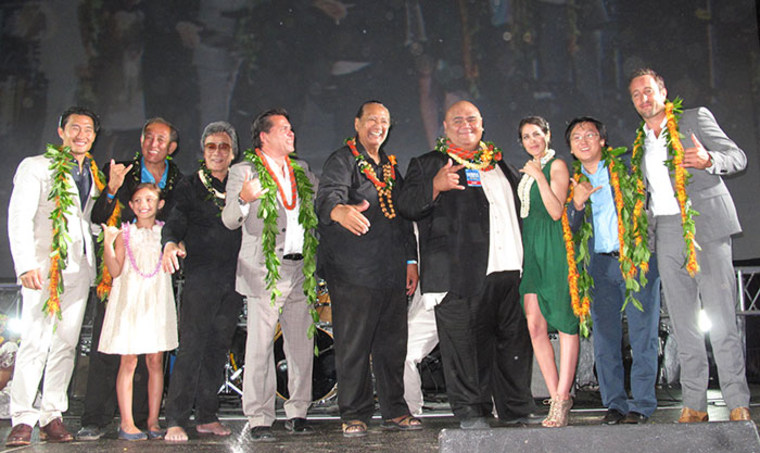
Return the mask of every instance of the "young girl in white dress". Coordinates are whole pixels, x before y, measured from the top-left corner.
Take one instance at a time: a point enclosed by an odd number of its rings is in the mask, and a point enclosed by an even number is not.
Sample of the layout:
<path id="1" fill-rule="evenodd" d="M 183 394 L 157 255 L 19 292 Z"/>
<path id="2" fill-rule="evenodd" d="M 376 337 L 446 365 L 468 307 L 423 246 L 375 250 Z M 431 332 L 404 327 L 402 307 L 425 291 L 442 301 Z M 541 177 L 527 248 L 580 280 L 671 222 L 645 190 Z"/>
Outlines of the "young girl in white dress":
<path id="1" fill-rule="evenodd" d="M 158 419 L 163 389 L 163 351 L 173 350 L 178 346 L 177 323 L 171 276 L 161 269 L 161 233 L 162 223 L 156 221 L 157 212 L 165 204 L 160 198 L 160 191 L 155 184 L 139 184 L 133 193 L 129 204 L 136 217 L 135 223 L 122 225 L 121 229 L 103 225 L 104 235 L 103 260 L 114 280 L 104 319 L 98 351 L 105 353 L 122 355 L 116 383 L 117 395 L 121 419 L 119 438 L 126 440 L 140 440 L 162 438 L 164 434 L 159 425 Z M 149 414 L 147 435 L 135 426 L 132 410 L 133 379 L 138 357 L 144 353 L 149 374 L 148 385 Z"/>

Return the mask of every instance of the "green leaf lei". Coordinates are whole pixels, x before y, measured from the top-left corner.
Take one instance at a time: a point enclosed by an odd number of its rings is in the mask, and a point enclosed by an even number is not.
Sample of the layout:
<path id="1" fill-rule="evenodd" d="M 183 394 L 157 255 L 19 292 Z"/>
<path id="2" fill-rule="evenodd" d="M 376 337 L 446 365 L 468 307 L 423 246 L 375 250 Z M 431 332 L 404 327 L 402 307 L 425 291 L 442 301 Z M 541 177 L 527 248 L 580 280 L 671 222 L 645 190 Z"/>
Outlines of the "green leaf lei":
<path id="1" fill-rule="evenodd" d="M 625 165 L 618 157 L 626 151 L 625 147 L 602 149 L 602 160 L 610 173 L 610 183 L 613 193 L 613 201 L 619 218 L 618 229 L 618 239 L 620 243 L 620 270 L 625 282 L 626 294 L 623 310 L 630 301 L 637 308 L 643 311 L 643 307 L 635 295 L 647 282 L 646 274 L 651 253 L 648 246 L 646 214 L 643 210 L 643 203 L 641 191 L 636 175 L 640 171 L 641 155 L 634 155 L 632 161 L 632 174 L 629 173 Z M 577 261 L 580 265 L 578 287 L 580 297 L 590 296 L 590 291 L 594 284 L 593 279 L 588 273 L 587 269 L 590 259 L 589 240 L 593 235 L 592 222 L 582 222 L 581 227 L 574 237 L 577 248 Z M 582 164 L 575 160 L 573 167 L 576 179 L 580 182 L 589 180 L 581 171 Z M 591 206 L 590 198 L 585 205 L 584 219 L 592 219 Z M 618 188 L 613 185 L 613 174 L 617 177 L 622 205 L 618 205 L 616 198 Z M 635 279 L 637 273 L 639 280 Z"/>
<path id="2" fill-rule="evenodd" d="M 48 277 L 50 282 L 49 295 L 41 311 L 53 313 L 61 320 L 60 295 L 64 290 L 62 271 L 66 268 L 68 253 L 68 242 L 70 238 L 67 232 L 67 221 L 65 216 L 69 209 L 75 205 L 72 194 L 72 187 L 69 182 L 68 177 L 74 165 L 69 147 L 57 147 L 48 143 L 44 156 L 52 161 L 50 165 L 52 180 L 51 188 L 47 200 L 56 202 L 49 216 L 52 223 L 52 235 L 50 259 L 51 265 Z"/>
<path id="3" fill-rule="evenodd" d="M 316 332 L 316 323 L 320 319 L 314 307 L 317 299 L 316 290 L 317 284 L 315 276 L 316 266 L 316 254 L 318 242 L 314 232 L 319 224 L 314 209 L 314 192 L 312 184 L 302 167 L 297 162 L 290 160 L 295 175 L 297 190 L 297 195 L 300 200 L 298 220 L 304 230 L 303 255 L 303 267 L 302 271 L 304 276 L 303 291 L 306 296 L 310 314 L 313 321 L 307 332 L 308 338 L 312 338 Z M 262 248 L 265 259 L 265 266 L 267 270 L 265 277 L 266 288 L 270 291 L 272 306 L 281 294 L 276 285 L 280 278 L 279 267 L 281 263 L 275 252 L 277 233 L 278 206 L 276 195 L 278 191 L 276 183 L 265 167 L 261 159 L 254 150 L 249 149 L 244 152 L 245 159 L 253 164 L 258 174 L 262 189 L 268 189 L 266 193 L 261 196 L 257 216 L 263 221 L 262 238 Z"/>
<path id="4" fill-rule="evenodd" d="M 213 187 L 212 182 L 213 177 L 210 170 L 206 165 L 205 160 L 201 159 L 200 162 L 200 167 L 198 175 L 202 183 L 208 192 L 206 199 L 207 201 L 211 201 L 218 207 L 220 211 L 216 216 L 221 216 L 221 212 L 225 205 L 226 192 L 220 192 Z"/>

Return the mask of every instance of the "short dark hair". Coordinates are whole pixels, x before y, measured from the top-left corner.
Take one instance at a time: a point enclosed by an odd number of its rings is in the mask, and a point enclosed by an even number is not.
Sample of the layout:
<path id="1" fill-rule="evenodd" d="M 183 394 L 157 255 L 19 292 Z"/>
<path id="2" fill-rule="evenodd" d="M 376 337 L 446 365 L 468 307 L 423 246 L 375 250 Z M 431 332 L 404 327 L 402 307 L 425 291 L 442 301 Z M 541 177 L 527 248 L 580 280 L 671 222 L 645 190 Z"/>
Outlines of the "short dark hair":
<path id="1" fill-rule="evenodd" d="M 205 141 L 208 136 L 219 133 L 225 133 L 229 136 L 232 143 L 232 150 L 233 156 L 237 157 L 238 153 L 238 139 L 236 131 L 230 123 L 223 121 L 211 122 L 204 128 L 201 139 L 201 149 L 204 149 L 205 145 Z"/>
<path id="2" fill-rule="evenodd" d="M 519 124 L 518 129 L 518 136 L 519 142 L 522 142 L 522 130 L 525 125 L 530 124 L 534 125 L 540 128 L 544 134 L 550 133 L 550 126 L 548 121 L 542 117 L 538 116 L 529 116 L 522 119 Z"/>
<path id="3" fill-rule="evenodd" d="M 628 81 L 628 85 L 630 88 L 630 85 L 635 78 L 643 76 L 649 76 L 653 77 L 658 86 L 661 90 L 666 88 L 664 80 L 662 76 L 652 69 L 648 67 L 642 67 L 644 68 L 639 68 L 633 71 L 630 76 Z"/>
<path id="4" fill-rule="evenodd" d="M 79 106 L 73 106 L 68 108 L 60 115 L 59 120 L 59 128 L 64 129 L 67 123 L 70 116 L 75 114 L 78 115 L 88 116 L 92 119 L 95 133 L 97 134 L 100 129 L 100 120 L 97 114 L 88 108 Z"/>
<path id="5" fill-rule="evenodd" d="M 282 106 L 264 111 L 257 116 L 252 123 L 251 128 L 251 135 L 254 149 L 262 147 L 260 136 L 261 132 L 269 133 L 273 125 L 271 119 L 272 116 L 282 116 L 289 120 L 289 116 L 286 110 Z"/>
<path id="6" fill-rule="evenodd" d="M 382 102 L 378 100 L 372 99 L 373 100 L 368 100 L 363 102 L 360 106 L 356 114 L 355 118 L 359 119 L 363 117 L 365 107 L 370 104 L 378 104 L 386 108 L 387 111 L 387 107 Z"/>
<path id="7" fill-rule="evenodd" d="M 578 124 L 587 123 L 593 124 L 596 128 L 600 136 L 600 139 L 604 140 L 606 145 L 607 139 L 607 130 L 605 125 L 600 121 L 592 117 L 588 116 L 584 116 L 580 117 L 577 117 L 571 120 L 566 129 L 565 134 L 565 138 L 567 146 L 571 147 L 570 137 L 573 130 Z"/>
<path id="8" fill-rule="evenodd" d="M 173 125 L 173 124 L 161 117 L 154 117 L 147 120 L 144 124 L 141 131 L 141 137 L 143 137 L 148 127 L 153 124 L 162 124 L 167 126 L 170 130 L 170 142 L 179 142 L 179 137 L 177 129 Z"/>

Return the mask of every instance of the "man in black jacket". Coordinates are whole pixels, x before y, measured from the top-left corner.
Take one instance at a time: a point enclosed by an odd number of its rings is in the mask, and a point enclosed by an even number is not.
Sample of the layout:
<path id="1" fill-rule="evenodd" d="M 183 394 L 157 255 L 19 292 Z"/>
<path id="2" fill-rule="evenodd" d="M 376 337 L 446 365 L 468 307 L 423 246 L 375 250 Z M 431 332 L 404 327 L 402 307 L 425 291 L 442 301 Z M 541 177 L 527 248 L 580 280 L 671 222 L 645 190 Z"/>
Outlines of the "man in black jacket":
<path id="1" fill-rule="evenodd" d="M 482 118 L 476 105 L 461 100 L 447 110 L 443 125 L 446 137 L 439 139 L 435 150 L 411 161 L 397 204 L 402 215 L 417 221 L 420 236 L 421 282 L 423 294 L 432 293 L 440 301 L 435 310 L 449 401 L 462 429 L 482 429 L 490 427 L 485 419 L 491 414 L 494 402 L 501 421 L 507 423 L 533 423 L 541 420 L 533 414 L 535 406 L 530 390 L 532 351 L 527 325 L 519 301 L 519 286 L 522 263 L 522 249 L 516 187 L 519 179 L 514 169 L 501 160 L 501 152 L 491 144 L 482 142 Z"/>
<path id="2" fill-rule="evenodd" d="M 156 183 L 161 189 L 161 196 L 165 201 L 164 209 L 158 213 L 158 219 L 164 221 L 173 204 L 172 191 L 182 176 L 177 166 L 167 159 L 176 151 L 178 144 L 178 132 L 169 122 L 161 118 L 151 118 L 143 126 L 141 137 L 141 153 L 132 161 L 107 163 L 102 170 L 107 179 L 107 187 L 101 194 L 93 207 L 91 217 L 93 224 L 105 224 L 113 216 L 118 204 L 119 208 L 117 214 L 121 221 L 129 222 L 135 217 L 128 202 L 135 187 L 142 182 Z M 106 304 L 101 302 L 97 307 L 96 315 L 93 324 L 93 348 L 91 349 L 86 392 L 80 430 L 75 439 L 82 441 L 96 440 L 103 436 L 103 430 L 112 422 L 116 406 L 115 382 L 120 362 L 120 356 L 104 354 L 97 351 Z M 135 385 L 134 407 L 135 417 L 138 422 L 147 418 L 147 398 L 145 385 Z M 135 376 L 136 380 L 147 379 L 147 371 L 144 365 L 144 360 L 140 360 Z"/>

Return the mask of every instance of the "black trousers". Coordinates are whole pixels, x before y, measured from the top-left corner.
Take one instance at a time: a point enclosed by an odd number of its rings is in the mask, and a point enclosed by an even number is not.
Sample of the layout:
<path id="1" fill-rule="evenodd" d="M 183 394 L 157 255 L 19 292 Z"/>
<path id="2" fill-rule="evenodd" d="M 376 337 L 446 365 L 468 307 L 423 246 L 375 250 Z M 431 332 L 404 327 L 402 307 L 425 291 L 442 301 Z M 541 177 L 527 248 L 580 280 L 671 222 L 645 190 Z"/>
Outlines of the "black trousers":
<path id="1" fill-rule="evenodd" d="M 436 319 L 448 398 L 453 412 L 459 418 L 486 417 L 491 414 L 494 402 L 500 418 L 507 419 L 523 416 L 536 410 L 530 388 L 533 353 L 526 321 L 519 300 L 519 271 L 508 271 L 489 274 L 480 292 L 469 297 L 449 293 L 435 309 Z"/>
<path id="2" fill-rule="evenodd" d="M 89 357 L 89 365 L 83 415 L 81 417 L 81 426 L 96 426 L 100 428 L 104 428 L 111 424 L 118 406 L 116 391 L 116 379 L 120 365 L 121 356 L 116 354 L 105 354 L 97 351 L 101 333 L 107 303 L 97 303 L 95 316 L 93 320 L 93 332 L 92 345 Z M 140 355 L 134 377 L 133 386 L 133 417 L 138 426 L 145 426 L 148 414 L 147 388 L 148 374 L 144 358 Z"/>
<path id="3" fill-rule="evenodd" d="M 380 408 L 383 420 L 410 414 L 404 398 L 403 374 L 407 343 L 407 299 L 403 285 L 396 289 L 375 289 L 334 280 L 328 281 L 332 307 L 334 343 L 338 384 L 338 403 L 342 421 L 360 420 L 367 423 L 374 413 L 374 396 L 372 384 L 372 370 L 375 377 Z"/>
<path id="4" fill-rule="evenodd" d="M 168 394 L 166 399 L 165 412 L 168 426 L 186 426 L 195 406 L 195 424 L 205 424 L 217 421 L 218 397 L 217 392 L 223 381 L 223 372 L 226 359 L 242 307 L 243 297 L 234 291 L 234 270 L 230 271 L 203 269 L 186 274 L 186 281 L 179 312 L 179 346 L 169 384 Z"/>

